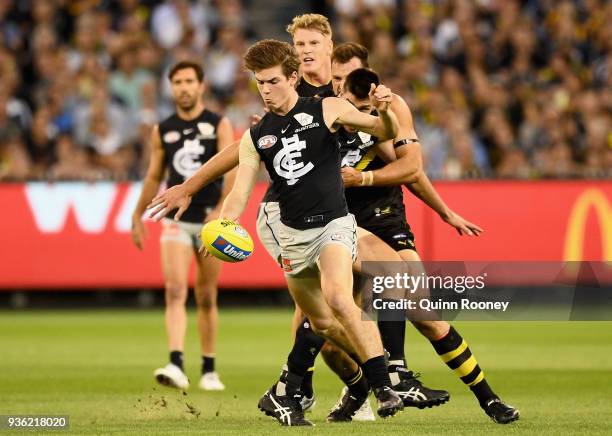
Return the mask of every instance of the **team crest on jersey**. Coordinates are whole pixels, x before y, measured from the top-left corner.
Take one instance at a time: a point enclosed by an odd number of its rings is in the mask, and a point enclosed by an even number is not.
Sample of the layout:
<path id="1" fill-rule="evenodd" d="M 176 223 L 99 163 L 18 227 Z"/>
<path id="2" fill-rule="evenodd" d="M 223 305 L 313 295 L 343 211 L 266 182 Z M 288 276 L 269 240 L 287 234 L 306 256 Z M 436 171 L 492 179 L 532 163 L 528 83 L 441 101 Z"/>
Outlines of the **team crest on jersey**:
<path id="1" fill-rule="evenodd" d="M 204 138 L 208 138 L 215 137 L 215 129 L 213 125 L 207 122 L 198 122 L 197 125 L 200 135 Z"/>
<path id="2" fill-rule="evenodd" d="M 169 131 L 164 134 L 163 138 L 164 142 L 168 143 L 172 143 L 176 142 L 181 138 L 181 134 L 177 131 Z"/>
<path id="3" fill-rule="evenodd" d="M 183 147 L 176 152 L 173 157 L 173 165 L 176 171 L 185 178 L 189 177 L 202 165 L 199 159 L 201 155 L 205 153 L 205 148 L 198 139 L 186 139 L 183 143 Z"/>
<path id="4" fill-rule="evenodd" d="M 294 134 L 291 138 L 281 138 L 283 148 L 277 152 L 273 160 L 273 165 L 275 170 L 278 175 L 286 179 L 289 186 L 293 185 L 299 181 L 300 177 L 302 177 L 312 170 L 314 166 L 311 162 L 305 163 L 297 160 L 302 158 L 301 150 L 306 149 L 306 142 L 299 139 L 298 135 Z"/>
<path id="5" fill-rule="evenodd" d="M 301 126 L 305 126 L 311 124 L 313 121 L 313 116 L 309 114 L 303 113 L 299 113 L 293 116 L 299 122 Z"/>
<path id="6" fill-rule="evenodd" d="M 273 135 L 267 135 L 260 138 L 257 143 L 258 148 L 262 149 L 266 149 L 272 147 L 277 141 L 277 137 Z"/>
<path id="7" fill-rule="evenodd" d="M 372 135 L 359 131 L 358 130 L 358 135 L 362 143 L 366 143 L 369 141 L 370 141 Z"/>

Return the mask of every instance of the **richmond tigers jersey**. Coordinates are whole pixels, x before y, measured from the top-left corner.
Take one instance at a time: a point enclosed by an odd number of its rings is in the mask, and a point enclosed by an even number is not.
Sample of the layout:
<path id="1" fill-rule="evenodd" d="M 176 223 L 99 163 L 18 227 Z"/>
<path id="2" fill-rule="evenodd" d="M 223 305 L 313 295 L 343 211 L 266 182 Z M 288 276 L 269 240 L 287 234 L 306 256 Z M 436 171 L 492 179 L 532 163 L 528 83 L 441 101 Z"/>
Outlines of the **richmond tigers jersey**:
<path id="1" fill-rule="evenodd" d="M 166 119 L 159 124 L 159 131 L 162 144 L 165 154 L 165 164 L 168 169 L 168 176 L 167 185 L 170 187 L 181 183 L 196 171 L 217 152 L 217 128 L 222 116 L 205 109 L 199 116 L 192 120 L 183 120 L 176 113 Z M 215 206 L 219 200 L 222 186 L 222 179 L 218 179 L 195 194 L 189 207 L 181 217 L 182 221 L 203 223 L 206 208 Z"/>
<path id="2" fill-rule="evenodd" d="M 369 187 L 360 187 L 346 188 L 345 193 L 346 200 L 350 212 L 355 215 L 358 225 L 362 226 L 360 221 L 370 220 L 374 216 L 379 216 L 387 213 L 405 217 L 405 212 L 401 187 L 397 186 L 373 186 Z M 378 139 L 370 134 L 359 132 L 349 132 L 341 127 L 338 132 L 338 137 L 342 159 L 341 163 L 343 167 L 348 166 L 352 167 L 359 171 L 372 171 L 383 167 L 387 164 L 376 155 L 375 145 Z"/>
<path id="3" fill-rule="evenodd" d="M 325 85 L 319 86 L 315 86 L 310 84 L 301 78 L 295 89 L 300 97 L 316 97 L 321 98 L 333 96 L 333 90 L 331 82 Z M 262 202 L 278 202 L 279 198 L 278 194 L 274 189 L 273 184 L 270 184 L 263 198 Z"/>
<path id="4" fill-rule="evenodd" d="M 340 154 L 338 146 L 337 135 L 329 130 L 324 121 L 322 106 L 322 99 L 300 97 L 294 107 L 284 116 L 268 112 L 257 125 L 250 128 L 250 135 L 256 150 L 265 164 L 273 184 L 273 188 L 279 197 L 281 221 L 288 226 L 298 229 L 305 229 L 325 226 L 329 221 L 348 214 L 340 171 Z"/>

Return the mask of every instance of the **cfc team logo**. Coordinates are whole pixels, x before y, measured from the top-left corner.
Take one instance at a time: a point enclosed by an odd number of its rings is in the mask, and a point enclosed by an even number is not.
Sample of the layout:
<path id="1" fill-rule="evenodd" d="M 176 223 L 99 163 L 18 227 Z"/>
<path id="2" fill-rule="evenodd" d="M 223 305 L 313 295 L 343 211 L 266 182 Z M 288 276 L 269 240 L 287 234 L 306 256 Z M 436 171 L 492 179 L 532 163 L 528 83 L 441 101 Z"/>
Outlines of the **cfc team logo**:
<path id="1" fill-rule="evenodd" d="M 299 178 L 311 171 L 315 167 L 310 161 L 306 164 L 298 159 L 302 158 L 301 150 L 306 149 L 306 142 L 299 139 L 298 135 L 296 134 L 289 138 L 281 138 L 283 147 L 275 156 L 273 162 L 274 168 L 278 175 L 286 179 L 289 186 L 293 185 L 299 181 Z"/>
<path id="2" fill-rule="evenodd" d="M 564 261 L 581 261 L 585 256 L 584 251 L 585 239 L 589 237 L 592 233 L 587 226 L 588 215 L 591 208 L 596 213 L 601 235 L 601 244 L 602 256 L 601 260 L 606 261 L 612 261 L 612 207 L 606 195 L 599 189 L 594 188 L 583 191 L 574 204 L 572 211 L 569 217 L 565 240 L 564 253 Z"/>
<path id="3" fill-rule="evenodd" d="M 186 178 L 190 177 L 193 173 L 199 169 L 201 165 L 199 158 L 205 151 L 205 147 L 201 145 L 199 139 L 186 139 L 183 144 L 183 147 L 178 150 L 174 155 L 173 160 L 173 166 L 178 173 Z"/>

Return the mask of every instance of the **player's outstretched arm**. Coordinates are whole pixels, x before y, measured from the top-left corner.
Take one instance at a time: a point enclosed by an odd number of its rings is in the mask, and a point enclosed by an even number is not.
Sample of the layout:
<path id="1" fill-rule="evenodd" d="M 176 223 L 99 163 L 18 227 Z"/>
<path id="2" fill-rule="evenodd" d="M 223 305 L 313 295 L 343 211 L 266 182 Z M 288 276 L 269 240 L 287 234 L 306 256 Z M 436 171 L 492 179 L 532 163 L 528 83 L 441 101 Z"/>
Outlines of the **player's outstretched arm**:
<path id="1" fill-rule="evenodd" d="M 259 169 L 260 159 L 259 155 L 256 151 L 249 131 L 247 130 L 241 139 L 239 153 L 239 164 L 236 178 L 231 191 L 224 201 L 220 217 L 226 219 L 237 220 L 243 213 L 256 182 Z"/>
<path id="2" fill-rule="evenodd" d="M 370 98 L 374 107 L 377 109 L 379 116 L 374 116 L 360 112 L 351 104 L 345 100 L 334 97 L 328 97 L 323 100 L 323 112 L 326 125 L 334 132 L 342 125 L 356 129 L 370 134 L 375 136 L 381 140 L 391 139 L 396 137 L 399 127 L 397 117 L 389 107 L 392 96 L 391 91 L 383 85 L 376 87 L 372 84 L 370 92 Z"/>
<path id="3" fill-rule="evenodd" d="M 402 98 L 394 94 L 390 105 L 391 109 L 398 118 L 399 127 L 397 136 L 393 140 L 394 153 L 397 159 L 390 160 L 384 159 L 388 164 L 382 168 L 372 171 L 360 172 L 348 167 L 342 170 L 343 179 L 346 187 L 365 186 L 392 186 L 416 182 L 422 174 L 422 159 L 410 109 Z M 376 146 L 381 146 L 379 142 Z"/>
<path id="4" fill-rule="evenodd" d="M 219 200 L 216 206 L 206 217 L 205 222 L 208 222 L 219 217 L 224 201 L 231 191 L 234 184 L 237 171 L 237 167 L 230 170 L 231 171 L 225 173 L 222 190 Z M 219 153 L 231 146 L 234 138 L 233 128 L 228 118 L 223 117 L 220 122 L 217 131 L 217 141 L 218 153 Z"/>
<path id="5" fill-rule="evenodd" d="M 450 209 L 438 193 L 425 173 L 416 182 L 405 186 L 417 197 L 432 209 L 448 224 L 455 228 L 460 235 L 479 236 L 484 230 L 478 226 L 468 221 Z"/>
<path id="6" fill-rule="evenodd" d="M 132 240 L 139 249 L 143 249 L 143 241 L 146 236 L 146 229 L 142 221 L 142 217 L 149 203 L 158 192 L 164 173 L 164 152 L 159 133 L 159 128 L 156 124 L 153 129 L 151 135 L 150 144 L 151 150 L 149 163 L 145 177 L 143 182 L 143 186 L 135 209 L 132 215 L 132 227 L 131 232 Z"/>
<path id="7" fill-rule="evenodd" d="M 171 210 L 178 209 L 173 219 L 178 220 L 190 204 L 193 195 L 205 186 L 230 171 L 238 165 L 238 156 L 239 142 L 235 142 L 221 150 L 210 159 L 191 176 L 181 184 L 173 186 L 164 192 L 156 196 L 147 207 L 150 211 L 150 215 L 157 221 L 166 216 Z"/>

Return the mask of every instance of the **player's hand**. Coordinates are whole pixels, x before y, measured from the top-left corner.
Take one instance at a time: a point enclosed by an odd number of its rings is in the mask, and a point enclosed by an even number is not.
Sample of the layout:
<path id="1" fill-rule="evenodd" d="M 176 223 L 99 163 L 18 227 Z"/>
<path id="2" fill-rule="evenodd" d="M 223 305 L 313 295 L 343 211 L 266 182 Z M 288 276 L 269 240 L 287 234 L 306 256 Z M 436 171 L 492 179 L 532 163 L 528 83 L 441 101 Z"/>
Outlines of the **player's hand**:
<path id="1" fill-rule="evenodd" d="M 184 189 L 182 185 L 176 185 L 155 197 L 147 207 L 150 212 L 150 216 L 154 221 L 158 221 L 162 218 L 168 215 L 171 210 L 178 209 L 178 210 L 174 216 L 174 220 L 179 220 L 182 215 L 189 206 L 191 202 L 191 196 L 184 192 Z"/>
<path id="2" fill-rule="evenodd" d="M 375 108 L 380 112 L 386 112 L 390 105 L 392 98 L 392 93 L 390 89 L 383 85 L 376 86 L 372 83 L 370 88 L 369 95 L 370 101 L 374 108 Z"/>
<path id="3" fill-rule="evenodd" d="M 254 114 L 250 116 L 250 120 L 251 126 L 253 126 L 257 124 L 263 117 L 257 114 Z"/>
<path id="4" fill-rule="evenodd" d="M 144 239 L 146 239 L 148 235 L 147 230 L 142 220 L 139 216 L 133 216 L 132 219 L 131 237 L 133 242 L 138 249 L 141 250 L 143 249 L 143 243 Z"/>
<path id="5" fill-rule="evenodd" d="M 363 176 L 362 172 L 356 170 L 352 167 L 341 167 L 341 174 L 344 185 L 346 188 L 350 187 L 354 187 L 361 186 L 363 180 Z"/>
<path id="6" fill-rule="evenodd" d="M 201 237 L 199 233 L 197 236 L 197 237 L 200 241 L 200 246 L 198 250 L 198 254 L 205 258 L 211 257 L 212 256 L 208 250 L 206 248 L 204 244 L 201 240 Z"/>
<path id="7" fill-rule="evenodd" d="M 459 215 L 451 211 L 449 215 L 443 218 L 445 222 L 455 228 L 460 235 L 475 236 L 479 236 L 484 230 L 478 226 L 468 221 Z"/>

